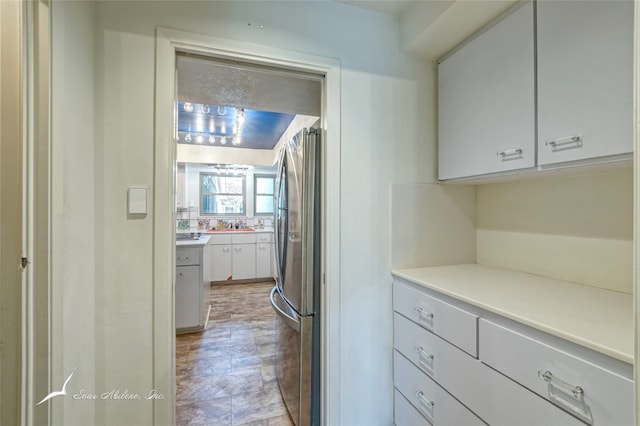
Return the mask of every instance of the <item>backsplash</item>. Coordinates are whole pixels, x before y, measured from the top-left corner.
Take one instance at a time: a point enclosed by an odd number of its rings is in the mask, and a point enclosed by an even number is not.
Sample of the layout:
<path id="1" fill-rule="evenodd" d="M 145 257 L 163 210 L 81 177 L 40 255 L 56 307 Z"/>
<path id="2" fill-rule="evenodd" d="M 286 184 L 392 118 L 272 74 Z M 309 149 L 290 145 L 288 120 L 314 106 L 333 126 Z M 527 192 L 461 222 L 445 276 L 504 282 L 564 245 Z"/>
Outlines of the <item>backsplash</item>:
<path id="1" fill-rule="evenodd" d="M 199 210 L 198 206 L 191 206 L 187 208 L 178 207 L 176 211 L 176 233 L 183 233 L 202 232 L 211 229 L 217 228 L 220 220 L 228 227 L 230 226 L 247 227 L 258 229 L 269 228 L 273 228 L 273 216 L 257 216 L 253 217 L 243 216 L 199 216 Z"/>

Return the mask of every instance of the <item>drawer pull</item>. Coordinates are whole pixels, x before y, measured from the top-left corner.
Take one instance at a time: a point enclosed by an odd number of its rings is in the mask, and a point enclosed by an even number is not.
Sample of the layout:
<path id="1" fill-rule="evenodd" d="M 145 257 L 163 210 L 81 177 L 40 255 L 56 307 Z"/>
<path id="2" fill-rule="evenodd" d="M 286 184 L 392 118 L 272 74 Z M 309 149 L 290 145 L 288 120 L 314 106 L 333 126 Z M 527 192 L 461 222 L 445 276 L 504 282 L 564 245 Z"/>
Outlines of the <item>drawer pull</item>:
<path id="1" fill-rule="evenodd" d="M 580 135 L 575 135 L 567 137 L 561 138 L 545 142 L 545 145 L 551 147 L 553 151 L 557 151 L 567 149 L 578 148 L 583 145 L 583 141 Z"/>
<path id="2" fill-rule="evenodd" d="M 497 156 L 503 161 L 522 158 L 523 153 L 523 149 L 522 148 L 519 148 L 515 149 L 511 149 L 502 151 L 497 153 Z"/>
<path id="3" fill-rule="evenodd" d="M 593 418 L 590 408 L 584 400 L 584 391 L 582 387 L 578 386 L 574 386 L 556 377 L 549 370 L 541 371 L 537 372 L 539 377 L 548 383 L 549 400 L 559 407 L 569 412 L 580 419 L 591 425 L 593 424 Z"/>
<path id="4" fill-rule="evenodd" d="M 415 347 L 415 349 L 418 354 L 418 363 L 428 374 L 433 375 L 434 371 L 434 355 L 425 351 L 422 346 Z"/>
<path id="5" fill-rule="evenodd" d="M 433 326 L 434 314 L 430 312 L 425 311 L 423 308 L 419 307 L 418 308 L 414 308 L 418 316 L 418 322 L 423 324 L 429 327 L 431 329 L 433 329 Z M 425 322 L 428 324 L 424 324 Z"/>
<path id="6" fill-rule="evenodd" d="M 425 396 L 423 391 L 421 390 L 416 393 L 419 404 L 420 411 L 427 416 L 427 419 L 433 424 L 434 410 L 435 405 L 434 401 L 430 400 Z"/>

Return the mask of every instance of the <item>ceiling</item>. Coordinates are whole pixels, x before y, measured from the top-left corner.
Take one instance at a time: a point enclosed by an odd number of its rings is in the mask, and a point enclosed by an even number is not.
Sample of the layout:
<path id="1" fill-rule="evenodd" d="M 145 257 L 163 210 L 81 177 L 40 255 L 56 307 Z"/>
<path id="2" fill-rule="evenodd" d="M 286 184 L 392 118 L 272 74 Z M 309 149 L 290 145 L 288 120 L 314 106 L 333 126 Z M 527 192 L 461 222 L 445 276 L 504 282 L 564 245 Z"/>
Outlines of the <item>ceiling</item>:
<path id="1" fill-rule="evenodd" d="M 177 59 L 178 89 L 178 143 L 268 150 L 273 149 L 296 115 L 320 116 L 322 85 L 322 76 L 291 70 L 276 69 L 272 67 L 184 53 L 180 53 Z M 239 110 L 244 112 L 243 123 L 239 120 Z M 185 111 L 185 104 L 191 105 Z"/>
<path id="2" fill-rule="evenodd" d="M 380 0 L 376 1 L 364 0 L 339 0 L 339 2 L 351 5 L 357 7 L 400 17 L 407 10 L 418 1 L 396 0 Z"/>
<path id="3" fill-rule="evenodd" d="M 229 147 L 234 148 L 264 149 L 269 150 L 273 149 L 294 118 L 296 114 L 281 113 L 213 105 L 193 103 L 186 103 L 180 100 L 177 105 L 178 119 L 178 143 Z"/>

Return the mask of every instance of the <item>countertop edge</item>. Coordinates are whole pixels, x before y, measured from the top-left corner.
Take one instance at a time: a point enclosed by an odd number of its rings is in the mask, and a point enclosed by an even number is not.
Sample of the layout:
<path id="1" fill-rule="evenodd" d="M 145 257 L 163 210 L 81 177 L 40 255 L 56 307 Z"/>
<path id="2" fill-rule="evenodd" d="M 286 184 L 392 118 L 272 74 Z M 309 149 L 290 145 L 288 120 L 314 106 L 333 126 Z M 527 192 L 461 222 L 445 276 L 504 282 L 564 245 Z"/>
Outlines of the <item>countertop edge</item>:
<path id="1" fill-rule="evenodd" d="M 504 317 L 579 345 L 619 360 L 633 365 L 634 361 L 633 352 L 629 353 L 619 348 L 612 347 L 594 340 L 538 321 L 526 315 L 520 314 L 512 310 L 507 309 L 499 304 L 494 304 L 482 301 L 458 291 L 453 291 L 444 286 L 433 283 L 419 278 L 412 274 L 431 269 L 430 267 L 420 268 L 400 269 L 392 271 L 392 276 L 403 279 L 487 311 Z M 531 274 L 522 273 L 494 268 L 486 267 L 500 271 L 506 271 L 513 274 L 521 274 L 531 276 Z M 451 268 L 464 265 L 450 265 Z M 538 277 L 542 280 L 548 280 L 544 277 Z M 634 336 L 629 336 L 632 342 Z M 627 296 L 632 299 L 631 295 Z M 609 290 L 601 290 L 605 292 Z"/>

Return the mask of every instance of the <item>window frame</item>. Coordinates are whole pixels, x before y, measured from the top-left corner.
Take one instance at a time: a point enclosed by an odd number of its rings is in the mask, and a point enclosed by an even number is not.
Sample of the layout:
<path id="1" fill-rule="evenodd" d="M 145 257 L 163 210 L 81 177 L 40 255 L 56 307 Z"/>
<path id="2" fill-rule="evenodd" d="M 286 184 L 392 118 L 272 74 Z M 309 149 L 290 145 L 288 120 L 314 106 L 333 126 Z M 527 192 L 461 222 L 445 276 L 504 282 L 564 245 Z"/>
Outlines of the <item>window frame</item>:
<path id="1" fill-rule="evenodd" d="M 275 194 L 276 174 L 262 173 L 260 174 L 254 174 L 253 185 L 253 198 L 254 216 L 273 216 L 274 214 L 273 210 L 267 213 L 263 212 L 259 213 L 257 210 L 257 196 L 263 196 L 270 195 L 273 197 Z M 273 183 L 273 191 L 270 193 L 258 193 L 257 188 L 257 178 L 268 178 L 272 179 Z"/>
<path id="2" fill-rule="evenodd" d="M 200 194 L 199 202 L 200 200 L 199 212 L 200 216 L 218 217 L 235 216 L 247 216 L 247 195 L 246 174 L 236 175 L 225 173 L 200 171 L 199 174 L 199 190 Z M 223 213 L 208 213 L 203 211 L 204 203 L 204 196 L 208 195 L 215 196 L 242 196 L 242 211 L 238 213 L 231 213 L 227 212 Z M 240 194 L 235 193 L 209 192 L 204 192 L 204 176 L 226 177 L 231 178 L 242 178 L 242 193 Z"/>

